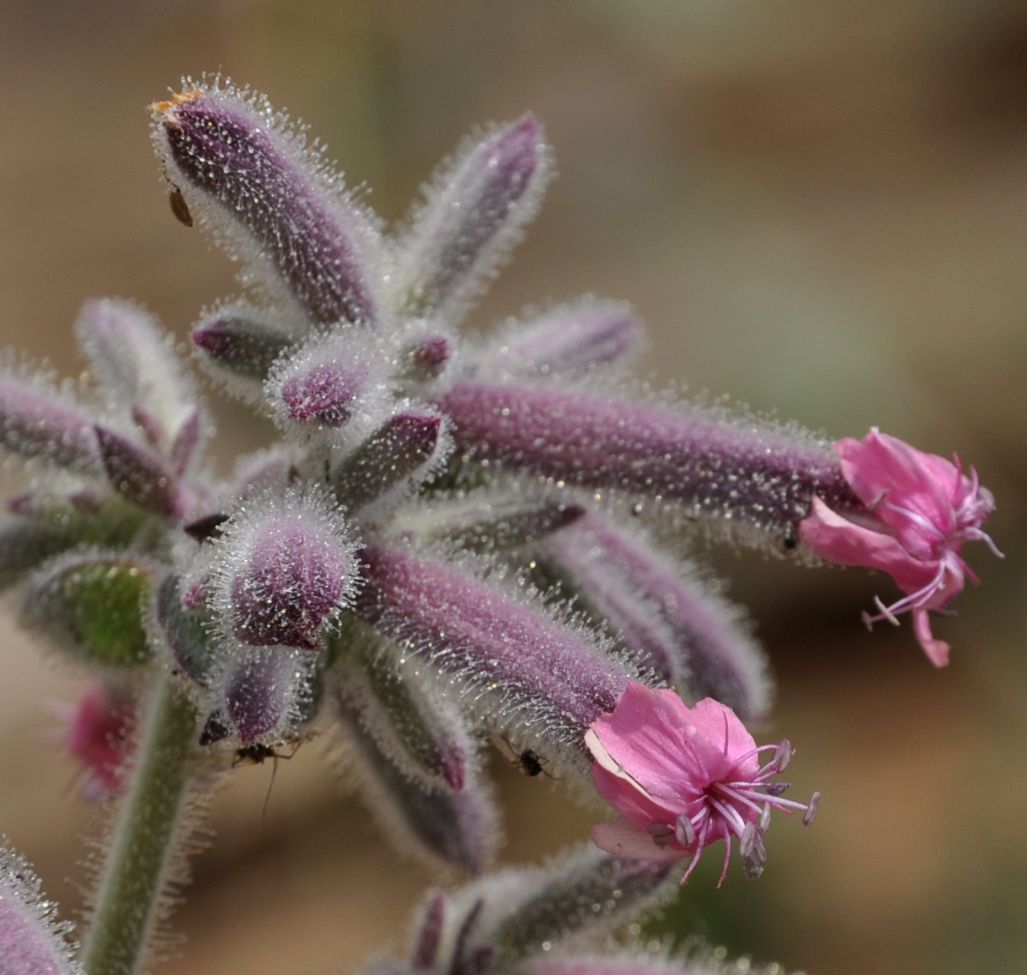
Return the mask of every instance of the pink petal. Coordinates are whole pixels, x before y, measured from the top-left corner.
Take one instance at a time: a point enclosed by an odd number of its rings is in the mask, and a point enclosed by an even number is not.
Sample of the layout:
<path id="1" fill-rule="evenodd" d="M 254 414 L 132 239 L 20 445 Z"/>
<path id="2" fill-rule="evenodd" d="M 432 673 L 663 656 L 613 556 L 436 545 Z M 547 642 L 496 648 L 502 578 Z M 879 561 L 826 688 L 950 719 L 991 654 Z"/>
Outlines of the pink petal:
<path id="1" fill-rule="evenodd" d="M 593 826 L 590 832 L 591 839 L 601 849 L 616 856 L 629 859 L 680 860 L 688 855 L 686 851 L 669 847 L 658 847 L 646 829 L 634 825 L 625 819 L 621 818 L 613 821 L 600 823 Z"/>
<path id="2" fill-rule="evenodd" d="M 818 498 L 814 497 L 811 514 L 799 524 L 800 539 L 810 550 L 828 561 L 841 565 L 862 566 L 886 572 L 904 592 L 913 593 L 928 585 L 937 574 L 939 566 L 937 562 L 926 562 L 912 557 L 896 538 L 858 525 L 831 510 Z"/>
<path id="3" fill-rule="evenodd" d="M 653 798 L 679 801 L 682 797 L 681 783 L 693 782 L 703 778 L 703 771 L 692 749 L 688 730 L 692 723 L 692 713 L 673 692 L 665 690 L 655 691 L 637 682 L 629 682 L 613 713 L 601 716 L 592 726 L 595 737 L 615 764 L 628 771 L 631 777 Z"/>
<path id="4" fill-rule="evenodd" d="M 678 797 L 673 800 L 660 800 L 650 795 L 623 771 L 619 774 L 604 767 L 598 759 L 592 771 L 594 785 L 598 794 L 623 816 L 639 826 L 646 827 L 652 823 L 674 820 L 680 812 L 688 814 L 699 811 L 689 806 L 701 803 L 701 794 L 697 790 L 689 801 Z"/>
<path id="5" fill-rule="evenodd" d="M 933 638 L 930 624 L 929 611 L 925 608 L 914 610 L 912 614 L 914 631 L 919 642 L 927 657 L 935 667 L 943 667 L 948 665 L 949 659 L 950 647 L 947 642 Z"/>
<path id="6" fill-rule="evenodd" d="M 880 520 L 902 536 L 903 543 L 924 558 L 953 527 L 952 500 L 961 477 L 953 464 L 941 457 L 919 451 L 899 439 L 882 434 L 874 427 L 862 442 L 847 438 L 835 445 L 842 459 L 842 471 L 857 495 Z M 897 508 L 912 512 L 921 518 L 912 517 Z"/>
<path id="7" fill-rule="evenodd" d="M 691 709 L 691 723 L 695 731 L 692 741 L 711 779 L 725 778 L 733 769 L 748 776 L 755 774 L 759 766 L 755 741 L 731 708 L 712 698 L 704 698 Z"/>

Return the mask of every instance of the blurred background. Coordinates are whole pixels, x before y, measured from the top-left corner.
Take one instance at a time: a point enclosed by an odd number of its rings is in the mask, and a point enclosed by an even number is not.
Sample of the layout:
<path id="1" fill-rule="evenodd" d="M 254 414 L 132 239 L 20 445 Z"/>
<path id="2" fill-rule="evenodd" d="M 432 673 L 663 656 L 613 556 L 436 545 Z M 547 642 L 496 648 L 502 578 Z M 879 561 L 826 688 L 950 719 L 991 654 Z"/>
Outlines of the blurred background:
<path id="1" fill-rule="evenodd" d="M 767 734 L 796 741 L 795 788 L 825 792 L 820 818 L 810 831 L 784 819 L 771 831 L 768 873 L 752 885 L 736 869 L 720 891 L 712 855 L 660 929 L 811 973 L 935 975 L 1023 970 L 1027 893 L 1027 710 L 1025 526 L 1027 328 L 1027 7 L 1013 0 L 821 0 L 817 4 L 766 0 L 457 0 L 445 3 L 327 0 L 79 0 L 68 4 L 0 0 L 0 328 L 4 342 L 75 374 L 70 326 L 85 296 L 134 296 L 183 338 L 201 306 L 235 290 L 229 263 L 171 216 L 149 145 L 146 106 L 188 73 L 221 70 L 304 118 L 386 219 L 399 218 L 421 182 L 471 125 L 534 111 L 546 124 L 562 173 L 530 235 L 473 320 L 480 328 L 522 308 L 593 291 L 631 301 L 651 325 L 653 375 L 733 397 L 830 433 L 860 436 L 872 425 L 977 466 L 1000 503 L 989 529 L 1007 556 L 1001 563 L 978 545 L 968 555 L 986 584 L 959 599 L 960 617 L 936 626 L 954 647 L 951 667 L 934 672 L 907 627 L 864 632 L 858 615 L 888 583 L 856 571 L 811 571 L 730 551 L 713 553 L 736 598 L 750 606 L 779 675 L 779 707 Z M 279 766 L 265 811 L 271 766 L 241 768 L 212 804 L 210 847 L 192 860 L 194 882 L 171 927 L 188 939 L 188 953 L 159 969 L 168 974 L 346 973 L 375 947 L 401 939 L 408 911 L 434 876 L 391 851 L 358 799 L 343 795 L 316 742 Z M 73 699 L 79 678 L 15 631 L 9 602 L 0 616 L 0 830 L 37 865 L 49 893 L 75 912 L 88 873 L 80 837 L 96 830 L 96 813 L 77 797 L 71 763 L 50 744 L 48 701 Z M 589 818 L 543 777 L 527 780 L 496 758 L 509 827 L 503 862 L 533 862 L 586 833 Z M 218 395 L 222 462 L 264 434 Z"/>

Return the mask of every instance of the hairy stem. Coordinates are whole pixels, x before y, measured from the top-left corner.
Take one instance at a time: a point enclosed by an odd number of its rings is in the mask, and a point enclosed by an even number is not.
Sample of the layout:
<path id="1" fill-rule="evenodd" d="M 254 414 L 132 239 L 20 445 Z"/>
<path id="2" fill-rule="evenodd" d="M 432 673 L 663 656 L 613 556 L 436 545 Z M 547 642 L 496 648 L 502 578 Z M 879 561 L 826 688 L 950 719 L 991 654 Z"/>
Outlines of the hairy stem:
<path id="1" fill-rule="evenodd" d="M 168 875 L 186 799 L 189 776 L 188 762 L 198 736 L 196 710 L 172 677 L 161 675 L 157 680 L 132 771 L 130 791 L 124 799 L 97 894 L 92 926 L 84 950 L 83 961 L 87 975 L 132 975 L 140 969 Z"/>

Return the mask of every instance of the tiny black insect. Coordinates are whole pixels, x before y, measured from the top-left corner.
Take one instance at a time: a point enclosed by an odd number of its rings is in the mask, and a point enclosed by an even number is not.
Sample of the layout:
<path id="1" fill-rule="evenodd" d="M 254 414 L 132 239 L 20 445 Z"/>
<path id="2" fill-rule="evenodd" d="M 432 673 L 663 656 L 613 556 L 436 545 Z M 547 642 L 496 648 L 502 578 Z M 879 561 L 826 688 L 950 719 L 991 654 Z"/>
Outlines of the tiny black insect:
<path id="1" fill-rule="evenodd" d="M 785 549 L 790 551 L 796 549 L 798 545 L 798 540 L 794 536 L 790 535 L 784 539 L 783 545 Z"/>
<path id="2" fill-rule="evenodd" d="M 520 753 L 519 759 L 521 771 L 526 775 L 530 777 L 534 777 L 540 774 L 544 771 L 544 766 L 542 761 L 536 752 L 530 749 L 527 749 Z"/>
<path id="3" fill-rule="evenodd" d="M 263 764 L 267 759 L 289 758 L 293 756 L 280 754 L 272 747 L 262 743 L 254 743 L 239 748 L 236 752 L 233 766 L 244 764 Z"/>

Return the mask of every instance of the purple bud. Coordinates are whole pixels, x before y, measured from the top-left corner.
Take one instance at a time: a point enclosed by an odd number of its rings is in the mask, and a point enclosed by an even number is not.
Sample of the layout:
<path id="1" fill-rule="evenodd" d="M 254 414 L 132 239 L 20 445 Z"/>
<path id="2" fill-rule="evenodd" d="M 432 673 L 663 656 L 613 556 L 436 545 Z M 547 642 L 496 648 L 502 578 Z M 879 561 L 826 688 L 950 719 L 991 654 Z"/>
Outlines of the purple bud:
<path id="1" fill-rule="evenodd" d="M 413 219 L 410 230 L 399 246 L 398 288 L 412 310 L 432 314 L 454 325 L 519 237 L 521 228 L 534 214 L 543 189 L 549 177 L 549 152 L 539 123 L 529 114 L 480 141 L 465 144 L 453 163 L 443 167 L 426 190 L 426 202 Z"/>
<path id="2" fill-rule="evenodd" d="M 35 458 L 82 473 L 95 474 L 101 470 L 93 426 L 95 421 L 55 390 L 47 389 L 42 380 L 33 385 L 0 373 L 0 445 L 12 452 L 28 458 Z"/>
<path id="3" fill-rule="evenodd" d="M 132 419 L 142 428 L 153 446 L 170 455 L 183 438 L 197 442 L 202 432 L 195 386 L 176 355 L 172 337 L 162 331 L 154 317 L 132 303 L 114 299 L 87 300 L 75 325 L 77 339 L 104 391 L 111 406 Z"/>
<path id="4" fill-rule="evenodd" d="M 644 334 L 643 326 L 628 306 L 620 303 L 583 299 L 578 303 L 553 310 L 536 320 L 526 324 L 517 323 L 504 338 L 496 342 L 488 361 L 511 375 L 571 375 L 587 372 L 590 368 L 617 362 L 636 349 Z"/>
<path id="5" fill-rule="evenodd" d="M 520 736 L 543 736 L 537 744 L 544 755 L 565 744 L 568 759 L 583 768 L 587 763 L 583 748 L 584 732 L 601 713 L 612 711 L 631 674 L 620 661 L 585 641 L 574 631 L 551 620 L 539 609 L 521 603 L 494 585 L 484 583 L 463 569 L 377 546 L 370 546 L 362 552 L 366 584 L 356 605 L 357 613 L 407 653 L 419 657 L 449 686 L 465 691 L 484 721 Z"/>
<path id="6" fill-rule="evenodd" d="M 794 547 L 798 522 L 808 514 L 814 494 L 836 511 L 862 507 L 842 476 L 840 464 L 830 445 L 788 428 L 688 411 L 615 400 L 580 392 L 522 386 L 497 386 L 463 383 L 442 397 L 439 404 L 453 419 L 456 445 L 475 458 L 533 472 L 562 483 L 617 489 L 683 503 L 690 515 L 715 517 L 778 536 L 786 547 Z"/>
<path id="7" fill-rule="evenodd" d="M 234 89 L 217 87 L 184 92 L 153 106 L 155 144 L 173 183 L 180 188 L 193 215 L 216 226 L 222 235 L 237 243 L 250 262 L 272 272 L 315 324 L 330 324 L 342 319 L 372 323 L 378 318 L 370 281 L 368 251 L 376 246 L 375 235 L 365 217 L 318 170 L 318 159 L 303 151 L 296 136 L 266 104 L 252 104 Z"/>
<path id="8" fill-rule="evenodd" d="M 296 688 L 296 664 L 286 652 L 254 649 L 229 668 L 224 687 L 224 707 L 240 739 L 244 745 L 281 732 L 298 692 L 302 694 L 302 688 Z"/>
<path id="9" fill-rule="evenodd" d="M 652 911 L 672 897 L 678 886 L 671 878 L 673 863 L 668 860 L 624 860 L 587 847 L 562 855 L 541 868 L 514 868 L 495 873 L 460 891 L 451 902 L 451 930 L 459 919 L 480 910 L 475 905 L 484 904 L 474 926 L 461 926 L 469 932 L 463 938 L 451 931 L 447 940 L 454 955 L 469 959 L 480 947 L 489 946 L 495 955 L 495 970 L 503 970 L 532 955 L 550 952 L 562 940 L 589 934 L 592 938 Z M 459 970 L 456 956 L 452 969 Z"/>
<path id="10" fill-rule="evenodd" d="M 471 774 L 469 766 L 477 749 L 466 719 L 453 702 L 436 694 L 433 686 L 411 669 L 396 673 L 395 650 L 356 619 L 348 620 L 332 646 L 340 649 L 340 657 L 333 669 L 339 692 L 377 746 L 408 777 L 430 790 L 443 786 L 459 792 Z"/>
<path id="11" fill-rule="evenodd" d="M 357 447 L 332 470 L 330 480 L 341 502 L 350 510 L 359 508 L 425 474 L 432 462 L 444 455 L 447 442 L 444 417 L 429 408 L 411 408 L 395 415 L 365 441 Z"/>
<path id="12" fill-rule="evenodd" d="M 243 643 L 259 646 L 280 645 L 318 651 L 324 631 L 332 625 L 349 601 L 356 582 L 354 547 L 339 513 L 317 494 L 301 495 L 289 492 L 282 499 L 271 493 L 243 504 L 222 529 L 222 536 L 211 544 L 214 551 L 215 604 L 228 632 Z"/>
<path id="13" fill-rule="evenodd" d="M 161 457 L 145 446 L 98 424 L 95 429 L 102 461 L 111 485 L 120 496 L 139 507 L 169 518 L 179 518 L 185 513 L 186 501 L 175 473 Z"/>
<path id="14" fill-rule="evenodd" d="M 375 350 L 360 340 L 368 338 L 366 330 L 338 328 L 323 336 L 315 335 L 299 349 L 279 359 L 271 371 L 265 384 L 265 398 L 270 403 L 275 420 L 286 430 L 301 429 L 308 432 L 321 428 L 338 429 L 358 417 L 365 428 L 387 412 L 379 402 L 383 397 L 378 374 L 382 369 L 376 362 Z"/>
<path id="15" fill-rule="evenodd" d="M 583 596 L 620 634 L 622 640 L 638 661 L 684 691 L 692 701 L 711 696 L 729 706 L 745 721 L 767 714 L 770 692 L 765 659 L 739 610 L 702 583 L 695 568 L 660 553 L 653 540 L 641 532 L 619 529 L 598 514 L 590 513 L 569 530 L 551 537 L 546 548 Z"/>
<path id="16" fill-rule="evenodd" d="M 201 321 L 193 331 L 191 339 L 213 365 L 245 378 L 264 380 L 276 359 L 295 344 L 289 333 L 257 318 L 246 316 L 234 309 L 224 309 Z"/>
<path id="17" fill-rule="evenodd" d="M 67 941 L 73 930 L 71 924 L 57 920 L 57 905 L 44 896 L 39 879 L 35 876 L 26 860 L 6 847 L 0 846 L 0 961 L 4 975 L 82 975 L 83 969 L 74 959 L 74 946 Z"/>
<path id="18" fill-rule="evenodd" d="M 432 377 L 440 375 L 453 355 L 453 343 L 449 336 L 441 333 L 429 333 L 423 335 L 408 347 L 407 353 L 412 368 L 417 374 Z"/>
<path id="19" fill-rule="evenodd" d="M 366 377 L 361 370 L 351 369 L 323 362 L 301 375 L 294 375 L 281 386 L 281 396 L 289 419 L 299 422 L 312 422 L 331 427 L 341 426 L 349 420 L 354 402 L 362 390 Z"/>
<path id="20" fill-rule="evenodd" d="M 408 778 L 365 729 L 352 707 L 340 698 L 337 703 L 338 726 L 344 733 L 348 752 L 355 760 L 354 772 L 369 804 L 379 823 L 392 837 L 397 845 L 433 865 L 452 865 L 474 875 L 482 872 L 492 860 L 497 842 L 496 812 L 489 791 L 476 775 L 469 776 L 458 792 L 443 785 L 429 790 L 416 780 Z"/>

